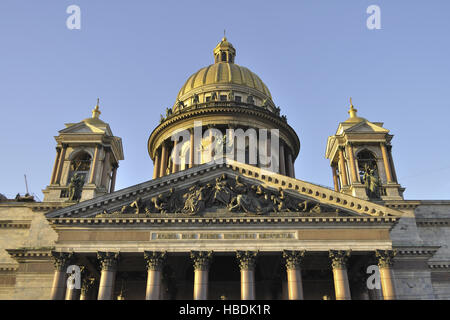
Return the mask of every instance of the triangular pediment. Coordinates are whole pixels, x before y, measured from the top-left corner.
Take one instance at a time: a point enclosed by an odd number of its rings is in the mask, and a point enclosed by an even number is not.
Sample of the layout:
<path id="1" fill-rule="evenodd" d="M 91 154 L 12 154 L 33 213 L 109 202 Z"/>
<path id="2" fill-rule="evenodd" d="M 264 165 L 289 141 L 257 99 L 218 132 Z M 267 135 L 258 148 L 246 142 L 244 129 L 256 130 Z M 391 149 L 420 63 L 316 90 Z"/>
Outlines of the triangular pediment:
<path id="1" fill-rule="evenodd" d="M 378 125 L 368 121 L 364 121 L 344 130 L 344 132 L 349 133 L 387 133 L 390 131 Z"/>
<path id="2" fill-rule="evenodd" d="M 112 136 L 112 133 L 109 127 L 109 125 L 100 120 L 94 119 L 88 119 L 78 123 L 72 124 L 66 124 L 67 127 L 64 129 L 59 131 L 60 134 L 64 134 L 95 133 L 100 133 L 105 134 Z"/>
<path id="3" fill-rule="evenodd" d="M 146 182 L 51 212 L 47 213 L 47 218 L 70 217 L 84 217 L 132 215 L 137 216 L 143 215 L 152 217 L 160 215 L 187 216 L 213 216 L 248 215 L 261 216 L 266 215 L 323 216 L 400 216 L 401 212 L 384 206 L 343 194 L 327 188 L 285 176 L 262 170 L 258 168 L 228 160 L 222 164 L 206 164 Z"/>

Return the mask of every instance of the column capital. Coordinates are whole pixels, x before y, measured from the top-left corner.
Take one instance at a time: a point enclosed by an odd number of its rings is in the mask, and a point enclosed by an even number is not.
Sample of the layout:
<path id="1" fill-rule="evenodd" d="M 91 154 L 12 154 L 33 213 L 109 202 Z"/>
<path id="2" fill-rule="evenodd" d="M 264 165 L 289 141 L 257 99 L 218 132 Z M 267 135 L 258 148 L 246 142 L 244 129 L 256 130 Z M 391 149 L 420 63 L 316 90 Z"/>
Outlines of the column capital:
<path id="1" fill-rule="evenodd" d="M 162 252 L 152 251 L 144 251 L 144 258 L 146 262 L 147 270 L 160 271 L 162 270 L 162 267 L 166 258 L 166 251 Z"/>
<path id="2" fill-rule="evenodd" d="M 117 269 L 118 262 L 119 258 L 119 252 L 97 252 L 97 258 L 99 261 L 101 266 L 101 270 L 104 271 L 116 271 Z"/>
<path id="3" fill-rule="evenodd" d="M 375 250 L 375 255 L 378 261 L 378 264 L 379 268 L 389 268 L 393 266 L 394 262 L 394 257 L 396 256 L 397 252 L 396 250 Z"/>
<path id="4" fill-rule="evenodd" d="M 285 260 L 286 264 L 286 269 L 289 270 L 294 270 L 299 268 L 301 263 L 301 261 L 304 256 L 306 251 L 305 250 L 299 251 L 290 251 L 284 250 L 282 255 Z"/>
<path id="5" fill-rule="evenodd" d="M 196 271 L 204 271 L 208 270 L 212 259 L 213 251 L 191 251 L 190 256 L 193 261 L 194 269 Z"/>
<path id="6" fill-rule="evenodd" d="M 347 264 L 348 257 L 350 256 L 351 252 L 351 250 L 329 250 L 329 257 L 330 257 L 332 261 L 332 265 L 333 269 L 345 269 Z"/>
<path id="7" fill-rule="evenodd" d="M 51 254 L 54 260 L 54 264 L 56 272 L 57 271 L 65 271 L 72 260 L 74 255 L 73 252 L 60 252 L 52 251 Z"/>
<path id="8" fill-rule="evenodd" d="M 257 257 L 259 252 L 257 251 L 237 251 L 236 254 L 237 259 L 239 260 L 239 264 L 240 270 L 252 270 L 255 268 L 256 262 Z"/>

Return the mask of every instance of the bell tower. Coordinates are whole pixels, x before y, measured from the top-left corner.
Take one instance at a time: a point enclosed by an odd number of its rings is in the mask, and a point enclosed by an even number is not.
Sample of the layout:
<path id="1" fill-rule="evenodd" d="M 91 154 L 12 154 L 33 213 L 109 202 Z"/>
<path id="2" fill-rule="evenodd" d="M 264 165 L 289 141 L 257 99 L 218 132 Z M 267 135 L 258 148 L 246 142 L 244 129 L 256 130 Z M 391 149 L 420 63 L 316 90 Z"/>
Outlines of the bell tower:
<path id="1" fill-rule="evenodd" d="M 350 108 L 348 112 L 350 116 L 346 121 L 340 123 L 335 135 L 328 138 L 326 152 L 326 158 L 330 160 L 333 177 L 334 187 L 336 191 L 352 195 L 359 198 L 373 200 L 402 200 L 404 190 L 398 182 L 391 151 L 392 147 L 391 142 L 393 135 L 389 134 L 389 130 L 383 128 L 383 123 L 377 122 L 371 122 L 363 118 L 357 116 L 357 109 L 355 109 L 350 98 Z"/>
<path id="2" fill-rule="evenodd" d="M 56 150 L 56 157 L 52 172 L 50 183 L 44 191 L 44 201 L 54 202 L 77 201 L 84 201 L 114 191 L 116 177 L 119 161 L 124 159 L 121 138 L 114 136 L 108 124 L 100 119 L 99 100 L 92 112 L 92 117 L 85 119 L 80 122 L 65 124 L 66 128 L 59 131 L 59 135 L 55 137 L 57 143 Z"/>

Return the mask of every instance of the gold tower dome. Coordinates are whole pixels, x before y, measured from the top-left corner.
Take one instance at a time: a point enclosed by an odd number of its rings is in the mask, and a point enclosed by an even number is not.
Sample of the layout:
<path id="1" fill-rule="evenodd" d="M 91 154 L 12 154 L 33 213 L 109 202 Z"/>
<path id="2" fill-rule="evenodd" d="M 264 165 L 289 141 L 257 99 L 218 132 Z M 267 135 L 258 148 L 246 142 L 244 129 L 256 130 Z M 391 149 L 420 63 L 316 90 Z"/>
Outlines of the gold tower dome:
<path id="1" fill-rule="evenodd" d="M 232 44 L 224 37 L 218 45 L 213 49 L 215 63 L 201 69 L 190 76 L 182 87 L 179 92 L 173 109 L 176 111 L 182 101 L 182 107 L 186 107 L 197 103 L 201 103 L 215 100 L 218 101 L 232 100 L 245 103 L 250 103 L 257 106 L 264 106 L 273 112 L 275 108 L 270 91 L 261 79 L 254 73 L 247 68 L 234 63 L 236 51 Z"/>

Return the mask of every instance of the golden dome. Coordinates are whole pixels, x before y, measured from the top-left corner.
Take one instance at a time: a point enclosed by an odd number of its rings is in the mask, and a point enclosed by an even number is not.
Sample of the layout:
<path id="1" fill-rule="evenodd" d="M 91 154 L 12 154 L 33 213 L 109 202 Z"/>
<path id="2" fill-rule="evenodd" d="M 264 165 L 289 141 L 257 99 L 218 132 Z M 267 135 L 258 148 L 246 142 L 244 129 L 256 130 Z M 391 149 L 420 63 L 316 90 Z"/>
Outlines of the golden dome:
<path id="1" fill-rule="evenodd" d="M 247 68 L 238 65 L 233 62 L 236 55 L 236 50 L 225 36 L 213 51 L 214 55 L 215 63 L 203 68 L 191 75 L 182 87 L 176 99 L 182 101 L 194 93 L 198 93 L 204 91 L 214 90 L 216 88 L 224 88 L 228 85 L 233 85 L 229 88 L 249 93 L 255 90 L 264 98 L 272 99 L 270 92 L 267 87 L 259 77 Z"/>
<path id="2" fill-rule="evenodd" d="M 251 88 L 256 90 L 268 97 L 272 99 L 269 89 L 258 76 L 247 68 L 238 65 L 233 63 L 220 62 L 201 69 L 189 77 L 179 92 L 177 99 L 182 100 L 182 97 L 192 91 L 203 86 L 218 84 L 233 84 Z"/>

